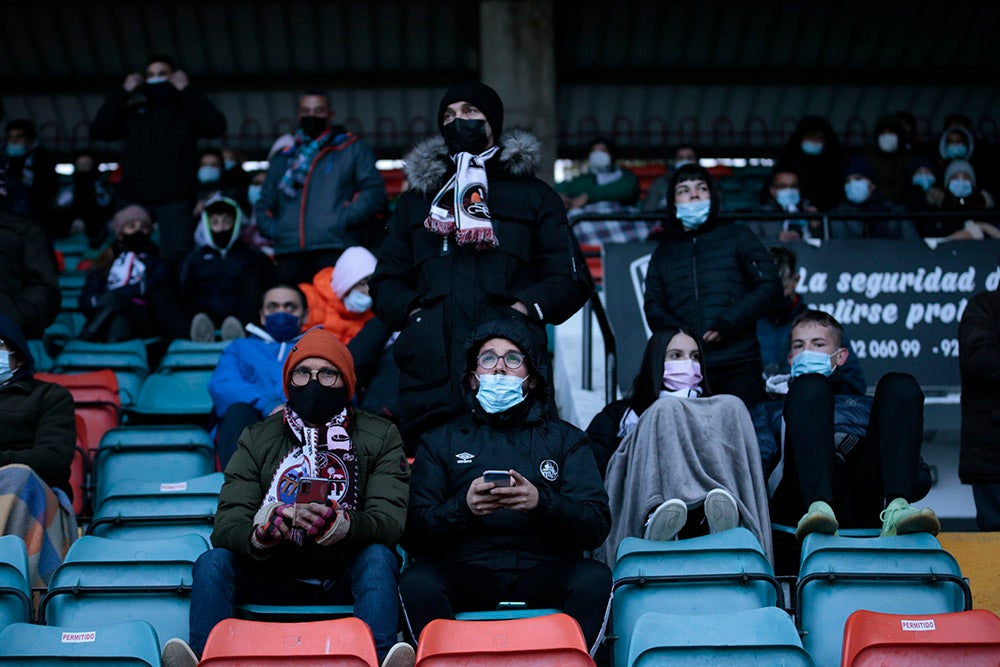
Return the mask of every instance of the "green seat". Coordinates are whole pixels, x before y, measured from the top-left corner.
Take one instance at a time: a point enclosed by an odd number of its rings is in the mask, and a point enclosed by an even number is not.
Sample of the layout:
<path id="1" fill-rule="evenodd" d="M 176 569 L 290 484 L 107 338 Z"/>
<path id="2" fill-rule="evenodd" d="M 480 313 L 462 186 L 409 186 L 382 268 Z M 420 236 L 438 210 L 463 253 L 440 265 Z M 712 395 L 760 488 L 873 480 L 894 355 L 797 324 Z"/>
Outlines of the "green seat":
<path id="1" fill-rule="evenodd" d="M 208 384 L 212 374 L 211 370 L 170 369 L 160 371 L 147 377 L 142 386 L 137 400 L 129 411 L 141 416 L 179 416 L 202 417 L 209 415 L 212 409 L 212 400 L 208 390 Z"/>
<path id="2" fill-rule="evenodd" d="M 28 557 L 25 543 L 18 535 L 0 536 L 0 629 L 11 624 L 29 621 L 31 612 L 30 590 L 28 580 Z"/>
<path id="3" fill-rule="evenodd" d="M 141 386 L 149 372 L 145 343 L 139 339 L 114 343 L 100 343 L 72 340 L 68 342 L 52 364 L 55 373 L 73 373 L 104 369 L 112 369 L 118 380 L 120 400 L 123 407 L 128 407 L 135 403 L 139 395 Z"/>
<path id="4" fill-rule="evenodd" d="M 87 529 L 87 534 L 118 539 L 158 539 L 193 533 L 210 540 L 219 495 L 224 479 L 223 473 L 217 472 L 201 477 L 179 481 L 147 481 L 125 480 L 114 483 L 107 492 Z"/>
<path id="5" fill-rule="evenodd" d="M 157 667 L 161 664 L 159 642 L 156 631 L 150 623 L 140 620 L 106 624 L 101 619 L 94 622 L 74 627 L 56 626 L 46 626 L 22 623 L 10 626 L 0 633 L 0 665 L 23 665 L 33 667 L 67 667 L 80 664 L 107 665 L 118 667 Z"/>

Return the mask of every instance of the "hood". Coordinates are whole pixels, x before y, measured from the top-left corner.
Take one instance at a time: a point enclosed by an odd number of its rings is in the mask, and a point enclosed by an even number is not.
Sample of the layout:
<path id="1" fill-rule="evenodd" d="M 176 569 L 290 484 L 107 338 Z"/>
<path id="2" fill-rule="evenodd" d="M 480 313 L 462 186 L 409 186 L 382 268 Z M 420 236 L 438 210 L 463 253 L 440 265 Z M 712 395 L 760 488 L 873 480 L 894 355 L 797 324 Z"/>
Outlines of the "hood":
<path id="1" fill-rule="evenodd" d="M 962 133 L 965 137 L 968 148 L 967 154 L 961 159 L 968 160 L 973 156 L 975 142 L 973 134 L 965 128 L 959 125 L 954 125 L 947 128 L 941 135 L 939 139 L 939 154 L 942 159 L 946 160 L 950 159 L 945 155 L 945 150 L 947 143 L 947 136 L 954 132 Z"/>
<path id="2" fill-rule="evenodd" d="M 667 193 L 667 210 L 670 216 L 667 222 L 667 230 L 685 237 L 693 236 L 714 228 L 724 223 L 718 219 L 717 214 L 720 208 L 720 204 L 718 188 L 714 178 L 707 169 L 697 164 L 685 164 L 674 172 L 669 183 Z M 674 198 L 675 187 L 678 183 L 687 180 L 703 180 L 709 185 L 711 205 L 708 220 L 702 225 L 692 232 L 686 232 L 683 225 L 676 217 L 676 210 Z"/>
<path id="3" fill-rule="evenodd" d="M 444 183 L 445 179 L 454 169 L 454 164 L 449 157 L 443 137 L 434 137 L 417 144 L 404 158 L 404 170 L 411 187 L 423 193 L 436 192 Z M 498 160 L 500 168 L 514 176 L 525 177 L 533 175 L 541 160 L 541 143 L 534 135 L 523 129 L 513 128 L 504 132 L 499 141 L 501 149 L 499 156 L 490 161 Z"/>
<path id="4" fill-rule="evenodd" d="M 519 319 L 511 317 L 502 319 L 491 320 L 481 324 L 475 329 L 466 344 L 466 361 L 462 376 L 462 386 L 473 405 L 479 406 L 474 400 L 474 394 L 465 377 L 470 370 L 475 368 L 477 352 L 484 342 L 492 338 L 503 338 L 511 341 L 521 349 L 527 357 L 531 366 L 531 371 L 537 378 L 536 388 L 532 389 L 528 399 L 534 398 L 536 403 L 543 407 L 550 405 L 554 398 L 553 389 L 545 379 L 550 376 L 547 350 L 537 350 L 532 341 L 532 336 L 528 326 Z"/>
<path id="5" fill-rule="evenodd" d="M 200 225 L 205 236 L 205 244 L 214 249 L 224 254 L 229 251 L 240 236 L 240 232 L 243 220 L 243 214 L 238 204 L 233 199 L 222 196 L 215 196 L 210 198 L 206 201 L 202 212 Z M 228 243 L 225 247 L 220 247 L 216 244 L 209 225 L 208 210 L 209 206 L 221 204 L 227 205 L 233 209 L 235 213 L 235 218 L 233 231 Z"/>
<path id="6" fill-rule="evenodd" d="M 34 368 L 34 361 L 25 337 L 19 326 L 12 320 L 5 316 L 0 315 L 0 338 L 4 339 L 8 344 L 16 349 L 25 363 L 14 373 L 12 380 L 18 379 L 32 375 Z"/>

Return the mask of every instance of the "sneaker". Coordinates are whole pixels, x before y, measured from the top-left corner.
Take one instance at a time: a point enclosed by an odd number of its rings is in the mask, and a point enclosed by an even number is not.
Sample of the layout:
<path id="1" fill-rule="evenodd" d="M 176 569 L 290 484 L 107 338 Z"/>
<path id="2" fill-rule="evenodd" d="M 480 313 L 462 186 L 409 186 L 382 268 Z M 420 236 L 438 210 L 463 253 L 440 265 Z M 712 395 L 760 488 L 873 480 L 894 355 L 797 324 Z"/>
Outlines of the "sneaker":
<path id="1" fill-rule="evenodd" d="M 190 339 L 195 342 L 213 342 L 215 339 L 215 328 L 214 324 L 208 315 L 204 313 L 198 313 L 192 318 L 190 330 Z"/>
<path id="2" fill-rule="evenodd" d="M 826 502 L 816 501 L 810 505 L 807 512 L 799 521 L 795 533 L 797 539 L 801 540 L 810 533 L 818 533 L 836 535 L 839 527 L 838 522 L 832 509 Z"/>
<path id="3" fill-rule="evenodd" d="M 710 533 L 719 533 L 736 527 L 739 522 L 739 510 L 735 499 L 727 490 L 720 488 L 715 488 L 708 493 L 704 502 L 704 510 Z"/>
<path id="4" fill-rule="evenodd" d="M 171 638 L 164 646 L 161 657 L 162 667 L 196 667 L 198 663 L 198 658 L 188 644 L 184 641 L 178 638 Z"/>
<path id="5" fill-rule="evenodd" d="M 392 646 L 381 663 L 381 667 L 414 667 L 416 659 L 413 647 L 407 643 L 403 642 L 399 642 Z"/>
<path id="6" fill-rule="evenodd" d="M 940 530 L 940 523 L 934 511 L 929 508 L 918 509 L 910 506 L 904 498 L 895 498 L 880 515 L 883 525 L 881 531 L 882 537 L 923 532 L 928 532 L 936 536 Z"/>
<path id="7" fill-rule="evenodd" d="M 664 541 L 672 540 L 683 527 L 687 519 L 687 508 L 685 503 L 678 499 L 674 498 L 666 501 L 657 507 L 648 519 L 645 530 L 644 538 L 649 540 Z"/>
<path id="8" fill-rule="evenodd" d="M 230 341 L 244 336 L 244 329 L 242 324 L 239 319 L 233 316 L 227 316 L 223 321 L 220 330 L 222 341 Z"/>

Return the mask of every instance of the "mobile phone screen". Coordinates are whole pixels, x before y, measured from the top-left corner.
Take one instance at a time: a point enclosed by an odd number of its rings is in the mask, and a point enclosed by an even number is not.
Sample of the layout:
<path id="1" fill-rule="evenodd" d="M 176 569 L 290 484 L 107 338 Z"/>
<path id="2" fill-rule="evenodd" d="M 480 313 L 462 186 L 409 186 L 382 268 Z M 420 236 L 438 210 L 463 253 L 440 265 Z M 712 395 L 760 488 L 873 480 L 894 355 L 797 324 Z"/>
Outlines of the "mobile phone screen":
<path id="1" fill-rule="evenodd" d="M 498 486 L 512 486 L 512 479 L 510 475 L 507 471 L 499 470 L 488 470 L 483 473 L 484 482 L 490 483 L 494 483 Z"/>

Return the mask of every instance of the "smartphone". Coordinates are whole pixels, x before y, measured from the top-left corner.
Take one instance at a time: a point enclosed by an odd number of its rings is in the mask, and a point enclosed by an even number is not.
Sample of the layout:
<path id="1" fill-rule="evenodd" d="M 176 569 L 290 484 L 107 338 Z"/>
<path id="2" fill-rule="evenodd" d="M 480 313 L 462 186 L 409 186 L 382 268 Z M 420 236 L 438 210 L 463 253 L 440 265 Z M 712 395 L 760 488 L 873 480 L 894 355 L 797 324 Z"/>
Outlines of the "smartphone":
<path id="1" fill-rule="evenodd" d="M 302 477 L 299 480 L 295 503 L 298 504 L 306 504 L 312 502 L 327 505 L 331 487 L 330 480 L 325 478 Z"/>
<path id="2" fill-rule="evenodd" d="M 494 483 L 499 487 L 508 487 L 512 485 L 513 481 L 508 471 L 502 470 L 486 470 L 483 474 L 483 480 L 487 483 Z"/>

